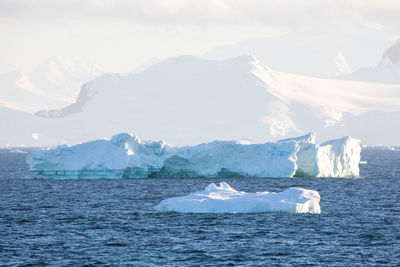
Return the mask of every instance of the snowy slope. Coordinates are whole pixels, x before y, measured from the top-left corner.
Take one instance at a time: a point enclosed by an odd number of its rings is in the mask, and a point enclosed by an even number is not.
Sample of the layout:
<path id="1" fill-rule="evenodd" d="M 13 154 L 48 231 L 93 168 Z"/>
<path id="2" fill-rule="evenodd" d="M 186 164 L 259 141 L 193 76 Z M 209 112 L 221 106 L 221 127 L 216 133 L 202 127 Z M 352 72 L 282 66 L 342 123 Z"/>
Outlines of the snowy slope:
<path id="1" fill-rule="evenodd" d="M 227 59 L 242 54 L 252 54 L 262 62 L 274 70 L 284 72 L 323 78 L 330 78 L 340 75 L 349 74 L 354 70 L 366 66 L 370 66 L 380 59 L 378 53 L 375 57 L 374 51 L 382 51 L 387 44 L 382 37 L 372 41 L 368 36 L 361 34 L 351 36 L 351 42 L 342 36 L 329 35 L 312 36 L 288 34 L 290 35 L 275 36 L 264 38 L 247 39 L 240 42 L 215 48 L 205 53 L 202 57 L 218 60 Z"/>
<path id="2" fill-rule="evenodd" d="M 77 113 L 64 117 L 66 121 L 75 120 L 86 124 L 90 124 L 92 133 L 99 134 L 96 138 L 132 130 L 149 139 L 164 139 L 173 144 L 191 144 L 220 139 L 229 140 L 247 138 L 265 140 L 268 127 L 258 120 L 265 114 L 265 104 L 276 98 L 258 85 L 259 79 L 250 72 L 254 58 L 250 56 L 244 56 L 224 61 L 210 61 L 188 56 L 183 56 L 168 59 L 140 73 L 126 75 L 106 74 L 84 86 L 90 101 L 83 101 L 83 105 L 76 105 Z"/>
<path id="3" fill-rule="evenodd" d="M 79 94 L 81 85 L 101 75 L 105 70 L 98 66 L 81 61 L 71 60 L 60 57 L 53 57 L 48 59 L 40 65 L 31 73 L 27 73 L 16 71 L 4 74 L 0 74 L 0 105 L 6 107 L 26 112 L 33 113 L 39 110 L 46 109 L 53 109 L 62 107 L 75 101 L 78 94 Z"/>
<path id="4" fill-rule="evenodd" d="M 40 137 L 31 141 L 39 144 L 53 139 L 71 144 L 111 136 L 119 132 L 134 132 L 147 139 L 158 140 L 163 139 L 174 145 L 189 145 L 216 140 L 251 140 L 258 143 L 300 134 L 314 130 L 319 133 L 319 142 L 340 136 L 350 135 L 362 140 L 364 144 L 397 145 L 400 141 L 396 133 L 400 130 L 400 85 L 392 85 L 316 78 L 273 71 L 262 64 L 252 56 L 246 55 L 227 60 L 207 60 L 189 56 L 182 56 L 167 59 L 141 72 L 126 75 L 106 74 L 84 85 L 76 102 L 62 109 L 49 111 L 42 111 L 31 117 L 22 116 L 23 120 L 15 119 L 13 125 L 5 124 L 9 131 L 18 135 L 19 129 L 23 128 L 25 132 L 38 133 Z M 10 144 L 8 140 L 0 136 L 0 144 Z"/>
<path id="5" fill-rule="evenodd" d="M 335 80 L 315 78 L 278 72 L 269 71 L 262 66 L 258 65 L 252 72 L 263 81 L 266 89 L 272 94 L 281 100 L 268 115 L 264 119 L 270 126 L 270 131 L 272 135 L 282 135 L 293 130 L 303 130 L 308 127 L 313 128 L 323 127 L 330 130 L 338 126 L 344 129 L 349 125 L 343 125 L 343 121 L 349 117 L 355 117 L 379 112 L 390 113 L 400 111 L 400 86 L 348 81 Z M 368 125 L 375 125 L 376 121 L 373 120 L 364 122 Z M 364 128 L 359 132 L 368 130 Z"/>
<path id="6" fill-rule="evenodd" d="M 140 64 L 130 71 L 130 73 L 138 73 L 143 71 L 152 66 L 161 62 L 163 61 L 159 58 L 151 58 L 146 61 Z"/>
<path id="7" fill-rule="evenodd" d="M 373 68 L 369 67 L 362 68 L 352 73 L 347 75 L 339 76 L 338 79 L 350 80 L 361 81 L 374 82 L 379 83 L 400 84 L 400 39 L 383 53 L 381 62 L 377 66 Z"/>
<path id="8" fill-rule="evenodd" d="M 22 72 L 16 71 L 4 74 L 0 74 L 0 104 L 1 106 L 23 111 L 29 112 L 33 112 L 44 107 L 52 106 L 55 107 L 59 107 L 66 104 L 65 102 L 54 99 L 50 97 L 44 92 L 38 89 L 34 86 L 30 80 L 28 75 Z"/>
<path id="9" fill-rule="evenodd" d="M 37 67 L 34 71 L 29 74 L 29 78 L 35 86 L 53 98 L 62 100 L 66 102 L 71 103 L 75 100 L 80 91 L 81 85 L 97 77 L 106 72 L 104 68 L 94 64 L 79 60 L 68 59 L 63 57 L 51 57 Z"/>

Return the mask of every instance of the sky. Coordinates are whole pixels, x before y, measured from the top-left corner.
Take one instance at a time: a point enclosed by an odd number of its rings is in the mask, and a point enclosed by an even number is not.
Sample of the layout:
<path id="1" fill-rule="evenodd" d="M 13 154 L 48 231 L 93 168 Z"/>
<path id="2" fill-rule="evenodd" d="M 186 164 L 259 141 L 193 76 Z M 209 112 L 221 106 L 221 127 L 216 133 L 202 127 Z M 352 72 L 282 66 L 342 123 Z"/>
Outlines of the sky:
<path id="1" fill-rule="evenodd" d="M 134 1 L 122 0 L 107 1 L 103 0 L 0 0 L 0 73 L 16 70 L 30 71 L 47 58 L 51 56 L 61 56 L 89 61 L 103 66 L 110 71 L 119 72 L 129 71 L 152 58 L 163 58 L 184 54 L 201 55 L 214 47 L 237 42 L 250 38 L 260 38 L 287 34 L 310 35 L 330 35 L 351 40 L 352 36 L 363 34 L 371 39 L 378 38 L 389 45 L 400 37 L 400 0 L 301 0 L 297 1 L 249 0 L 138 0 Z"/>

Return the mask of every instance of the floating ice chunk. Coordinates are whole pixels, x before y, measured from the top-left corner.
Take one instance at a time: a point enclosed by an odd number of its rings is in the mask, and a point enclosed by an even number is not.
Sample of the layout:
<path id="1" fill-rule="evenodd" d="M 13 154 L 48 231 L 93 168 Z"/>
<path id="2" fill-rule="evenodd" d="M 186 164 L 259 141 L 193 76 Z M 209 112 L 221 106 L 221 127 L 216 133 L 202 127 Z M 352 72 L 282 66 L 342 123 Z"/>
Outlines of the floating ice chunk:
<path id="1" fill-rule="evenodd" d="M 177 177 L 206 177 L 233 176 L 252 177 L 292 177 L 296 170 L 296 154 L 299 148 L 296 142 L 270 143 L 244 145 L 234 141 L 215 141 L 210 143 L 206 143 L 190 147 L 184 147 L 178 150 L 174 156 L 166 160 L 160 173 L 162 176 Z"/>
<path id="2" fill-rule="evenodd" d="M 290 188 L 280 193 L 265 192 L 249 193 L 237 191 L 231 187 L 226 182 L 222 182 L 219 187 L 213 183 L 207 186 L 205 190 L 192 193 L 186 196 L 169 198 L 163 201 L 154 207 L 157 211 L 164 212 L 197 213 L 248 213 L 271 212 L 309 213 L 321 213 L 320 204 L 320 196 L 317 191 L 300 188 Z"/>
<path id="3" fill-rule="evenodd" d="M 313 133 L 301 137 L 282 140 L 277 142 L 269 142 L 262 144 L 244 144 L 234 141 L 215 141 L 194 146 L 178 147 L 169 146 L 163 141 L 143 141 L 137 136 L 131 134 L 124 133 L 113 136 L 110 140 L 97 140 L 73 146 L 60 146 L 56 148 L 36 151 L 27 157 L 27 161 L 32 171 L 51 178 L 128 178 L 173 177 L 181 178 L 192 177 L 229 177 L 233 176 L 250 177 L 291 177 L 295 176 L 326 177 L 350 177 L 359 175 L 360 147 L 360 141 L 349 137 L 328 142 L 321 145 L 315 144 L 315 138 Z"/>
<path id="4" fill-rule="evenodd" d="M 65 145 L 61 145 L 54 149 L 44 149 L 36 151 L 27 157 L 27 162 L 30 166 L 32 171 L 37 172 L 50 178 L 121 178 L 123 171 L 128 165 L 128 158 L 125 149 L 115 145 L 106 140 L 98 140 L 69 147 Z"/>
<path id="5" fill-rule="evenodd" d="M 315 133 L 313 132 L 311 132 L 307 134 L 302 136 L 292 138 L 282 139 L 277 142 L 282 142 L 295 141 L 301 143 L 306 143 L 315 144 Z"/>
<path id="6" fill-rule="evenodd" d="M 54 149 L 45 149 L 36 151 L 27 157 L 27 162 L 30 166 L 31 170 L 50 178 L 124 178 L 127 174 L 134 178 L 147 178 L 149 170 L 161 168 L 166 157 L 169 156 L 167 147 L 164 142 L 142 142 L 139 137 L 129 134 L 124 133 L 113 136 L 111 140 L 97 140 L 72 146 L 61 145 Z"/>
<path id="7" fill-rule="evenodd" d="M 124 133 L 113 136 L 110 140 L 98 140 L 73 146 L 60 146 L 54 149 L 36 151 L 27 157 L 27 162 L 30 166 L 31 170 L 38 173 L 51 178 L 105 178 L 136 178 L 159 177 L 214 177 L 232 175 L 250 177 L 292 177 L 296 170 L 296 153 L 299 148 L 296 142 L 270 143 L 244 145 L 234 141 L 216 141 L 195 146 L 179 147 L 172 147 L 161 141 L 141 141 L 139 137 Z"/>
<path id="8" fill-rule="evenodd" d="M 361 151 L 360 140 L 349 137 L 342 137 L 344 138 L 329 141 L 324 143 L 319 146 L 317 154 L 317 172 L 316 177 L 354 177 L 359 176 L 359 167 L 360 157 Z"/>
<path id="9" fill-rule="evenodd" d="M 400 148 L 391 146 L 388 146 L 387 148 L 392 151 L 400 151 Z"/>
<path id="10" fill-rule="evenodd" d="M 359 166 L 361 150 L 360 140 L 349 137 L 342 137 L 344 138 L 329 141 L 319 145 L 312 142 L 298 140 L 300 148 L 297 157 L 296 163 L 298 167 L 295 176 L 324 177 L 355 177 L 359 176 Z"/>
<path id="11" fill-rule="evenodd" d="M 13 148 L 15 149 L 11 149 L 9 152 L 11 153 L 22 154 L 28 153 L 17 148 Z"/>

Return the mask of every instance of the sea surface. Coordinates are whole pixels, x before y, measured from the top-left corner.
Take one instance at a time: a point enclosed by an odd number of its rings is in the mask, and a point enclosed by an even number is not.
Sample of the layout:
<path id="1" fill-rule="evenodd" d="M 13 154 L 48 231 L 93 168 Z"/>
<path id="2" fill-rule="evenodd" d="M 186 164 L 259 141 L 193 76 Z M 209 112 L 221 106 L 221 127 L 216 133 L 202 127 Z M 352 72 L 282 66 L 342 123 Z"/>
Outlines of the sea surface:
<path id="1" fill-rule="evenodd" d="M 0 150 L 0 265 L 23 266 L 79 266 L 83 265 L 136 266 L 400 266 L 400 148 L 385 148 L 363 148 L 362 159 L 368 163 L 360 165 L 362 178 L 344 179 L 320 178 L 261 178 L 189 179 L 61 180 L 47 180 L 30 173 L 25 162 L 26 154 L 12 153 L 6 149 Z M 261 213 L 255 214 L 194 214 L 160 213 L 152 208 L 164 199 L 204 189 L 209 183 L 226 181 L 235 189 L 248 192 L 263 191 L 280 191 L 293 186 L 317 190 L 321 196 L 321 214 Z"/>

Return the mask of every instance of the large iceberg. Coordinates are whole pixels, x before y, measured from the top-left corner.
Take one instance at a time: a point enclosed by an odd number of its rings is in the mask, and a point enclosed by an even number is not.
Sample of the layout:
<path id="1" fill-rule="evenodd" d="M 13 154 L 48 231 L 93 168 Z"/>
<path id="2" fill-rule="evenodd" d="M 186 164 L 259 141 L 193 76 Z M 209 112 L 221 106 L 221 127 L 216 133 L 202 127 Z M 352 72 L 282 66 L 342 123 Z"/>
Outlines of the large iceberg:
<path id="1" fill-rule="evenodd" d="M 62 145 L 52 149 L 41 149 L 36 151 L 27 157 L 27 161 L 32 171 L 50 178 L 146 178 L 152 175 L 152 173 L 160 170 L 163 165 L 165 160 L 176 152 L 177 148 L 169 146 L 162 141 L 143 141 L 137 136 L 131 134 L 123 133 L 114 136 L 109 140 L 102 139 L 71 146 Z"/>
<path id="2" fill-rule="evenodd" d="M 349 137 L 330 141 L 320 145 L 315 144 L 315 138 L 313 133 L 299 137 L 261 144 L 244 144 L 237 141 L 215 141 L 194 146 L 177 147 L 171 146 L 162 141 L 143 141 L 137 136 L 131 134 L 124 133 L 113 136 L 110 140 L 97 140 L 72 146 L 59 146 L 53 149 L 45 149 L 37 150 L 27 157 L 27 161 L 32 171 L 49 178 L 134 178 L 167 177 L 228 177 L 232 176 L 251 177 L 291 177 L 295 176 L 326 177 L 353 177 L 359 175 L 360 147 L 360 141 Z"/>
<path id="3" fill-rule="evenodd" d="M 182 197 L 175 197 L 164 200 L 159 204 L 155 206 L 155 209 L 161 212 L 199 213 L 245 213 L 268 212 L 312 213 L 321 213 L 320 204 L 320 196 L 317 191 L 300 188 L 290 188 L 282 192 L 277 193 L 265 192 L 249 193 L 237 191 L 231 187 L 226 182 L 222 182 L 218 187 L 213 183 L 207 186 L 205 190 L 196 192 Z"/>
<path id="4" fill-rule="evenodd" d="M 347 136 L 340 139 L 331 140 L 321 144 L 315 144 L 315 133 L 310 133 L 300 137 L 285 139 L 277 142 L 282 142 L 295 141 L 300 147 L 299 151 L 296 153 L 297 158 L 296 162 L 297 168 L 295 176 L 322 177 L 354 177 L 359 176 L 359 166 L 361 150 L 360 140 L 356 139 Z"/>

